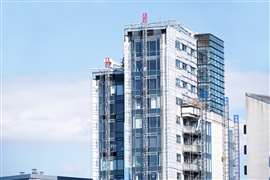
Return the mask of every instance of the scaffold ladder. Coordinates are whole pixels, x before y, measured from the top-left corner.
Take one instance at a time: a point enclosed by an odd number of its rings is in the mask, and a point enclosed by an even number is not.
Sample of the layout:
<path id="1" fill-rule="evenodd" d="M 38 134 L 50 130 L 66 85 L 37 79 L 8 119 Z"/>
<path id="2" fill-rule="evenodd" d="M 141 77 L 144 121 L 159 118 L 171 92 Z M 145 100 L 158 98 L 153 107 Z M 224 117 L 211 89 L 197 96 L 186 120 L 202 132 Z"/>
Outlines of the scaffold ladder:
<path id="1" fill-rule="evenodd" d="M 109 180 L 110 178 L 110 99 L 111 85 L 110 74 L 110 70 L 109 67 L 105 73 L 105 81 L 104 85 L 105 95 L 105 119 L 104 117 L 105 123 L 105 146 L 106 152 L 105 157 L 106 171 L 106 180 Z"/>

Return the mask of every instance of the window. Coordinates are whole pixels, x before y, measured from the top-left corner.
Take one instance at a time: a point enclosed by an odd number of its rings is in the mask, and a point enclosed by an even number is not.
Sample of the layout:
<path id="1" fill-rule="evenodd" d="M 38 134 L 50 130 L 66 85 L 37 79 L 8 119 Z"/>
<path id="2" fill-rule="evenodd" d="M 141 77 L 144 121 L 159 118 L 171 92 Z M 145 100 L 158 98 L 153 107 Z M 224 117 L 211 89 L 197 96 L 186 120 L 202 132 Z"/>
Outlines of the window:
<path id="1" fill-rule="evenodd" d="M 183 44 L 182 45 L 182 50 L 185 51 L 187 50 L 187 46 Z"/>
<path id="2" fill-rule="evenodd" d="M 195 67 L 190 66 L 191 70 L 191 74 L 192 74 L 196 75 L 196 71 Z"/>
<path id="3" fill-rule="evenodd" d="M 157 137 L 155 136 L 150 136 L 149 139 L 149 147 L 157 147 Z"/>
<path id="4" fill-rule="evenodd" d="M 136 42 L 135 45 L 136 56 L 139 57 L 143 56 L 142 55 L 142 42 Z"/>
<path id="5" fill-rule="evenodd" d="M 156 41 L 149 41 L 147 42 L 148 48 L 148 52 L 147 50 L 148 56 L 155 56 L 156 54 L 157 49 L 156 45 Z"/>
<path id="6" fill-rule="evenodd" d="M 195 56 L 195 50 L 191 48 L 191 55 L 194 56 Z"/>
<path id="7" fill-rule="evenodd" d="M 142 128 L 142 119 L 140 118 L 135 118 L 135 120 L 133 122 L 133 129 L 137 129 Z"/>
<path id="8" fill-rule="evenodd" d="M 244 125 L 243 128 L 243 133 L 246 134 L 247 132 L 246 125 Z"/>
<path id="9" fill-rule="evenodd" d="M 123 85 L 117 85 L 116 88 L 117 95 L 123 95 L 124 94 L 123 90 L 124 92 Z"/>
<path id="10" fill-rule="evenodd" d="M 181 162 L 181 154 L 176 154 L 176 156 L 177 162 Z"/>
<path id="11" fill-rule="evenodd" d="M 141 109 L 141 99 L 140 98 L 136 98 L 134 101 L 134 108 L 137 109 Z"/>
<path id="12" fill-rule="evenodd" d="M 247 153 L 247 145 L 244 145 L 244 155 L 248 154 Z"/>
<path id="13" fill-rule="evenodd" d="M 117 160 L 117 169 L 124 169 L 124 161 L 122 160 Z"/>
<path id="14" fill-rule="evenodd" d="M 187 70 L 187 64 L 183 63 L 182 64 L 182 68 L 185 70 Z"/>
<path id="15" fill-rule="evenodd" d="M 181 142 L 181 136 L 180 135 L 176 135 L 176 141 L 179 145 Z"/>
<path id="16" fill-rule="evenodd" d="M 177 58 L 175 64 L 176 62 L 176 68 L 181 69 L 181 61 L 178 59 Z"/>
<path id="17" fill-rule="evenodd" d="M 176 78 L 176 85 L 177 87 L 181 87 L 181 80 L 178 78 Z"/>
<path id="18" fill-rule="evenodd" d="M 196 87 L 193 85 L 191 85 L 191 91 L 192 93 L 196 93 Z"/>
<path id="19" fill-rule="evenodd" d="M 244 175 L 247 175 L 247 165 L 245 165 L 244 168 Z"/>
<path id="20" fill-rule="evenodd" d="M 156 83 L 156 79 L 148 79 L 148 89 L 153 89 L 151 90 L 156 89 L 157 85 Z"/>
<path id="21" fill-rule="evenodd" d="M 149 71 L 153 71 L 157 70 L 157 65 L 156 60 L 149 60 L 148 63 L 148 67 L 147 67 Z"/>
<path id="22" fill-rule="evenodd" d="M 158 97 L 152 97 L 148 99 L 148 105 L 150 109 L 155 109 L 160 108 L 160 98 Z"/>
<path id="23" fill-rule="evenodd" d="M 176 97 L 176 103 L 177 105 L 181 105 L 182 104 L 182 100 L 180 98 Z"/>
<path id="24" fill-rule="evenodd" d="M 181 173 L 177 173 L 177 180 L 181 180 Z"/>
<path id="25" fill-rule="evenodd" d="M 148 120 L 148 124 L 149 128 L 156 128 L 160 127 L 160 121 L 159 117 L 149 117 Z"/>
<path id="26" fill-rule="evenodd" d="M 156 155 L 149 155 L 149 165 L 150 167 L 157 166 L 159 165 L 158 160 L 158 156 Z"/>
<path id="27" fill-rule="evenodd" d="M 175 43 L 175 48 L 179 50 L 180 50 L 180 41 L 176 40 Z"/>
<path id="28" fill-rule="evenodd" d="M 110 89 L 111 91 L 111 95 L 115 95 L 115 85 L 114 85 L 113 86 L 112 85 Z"/>
<path id="29" fill-rule="evenodd" d="M 141 137 L 136 137 L 135 140 L 135 148 L 142 148 L 143 146 L 143 142 Z"/>
<path id="30" fill-rule="evenodd" d="M 176 116 L 176 123 L 179 124 L 180 124 L 180 119 L 181 121 L 180 116 Z"/>
<path id="31" fill-rule="evenodd" d="M 187 82 L 183 81 L 182 82 L 182 86 L 183 88 L 187 88 Z"/>

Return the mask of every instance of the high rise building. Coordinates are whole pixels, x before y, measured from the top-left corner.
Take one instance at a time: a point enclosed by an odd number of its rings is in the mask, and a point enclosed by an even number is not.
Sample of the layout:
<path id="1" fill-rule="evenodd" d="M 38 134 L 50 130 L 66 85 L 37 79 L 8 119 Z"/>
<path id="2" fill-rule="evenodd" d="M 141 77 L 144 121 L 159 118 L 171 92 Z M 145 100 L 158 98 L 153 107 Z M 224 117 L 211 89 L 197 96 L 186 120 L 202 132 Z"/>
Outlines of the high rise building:
<path id="1" fill-rule="evenodd" d="M 241 154 L 243 162 L 241 165 L 241 175 L 242 179 L 270 179 L 270 143 L 269 139 L 270 129 L 270 97 L 265 95 L 254 94 L 250 93 L 246 93 L 246 124 L 244 124 L 242 133 L 242 137 L 246 143 L 241 148 Z"/>
<path id="2" fill-rule="evenodd" d="M 110 88 L 116 79 L 112 79 L 118 72 L 118 68 L 108 68 L 94 73 L 93 91 L 94 111 L 93 123 L 97 136 L 94 141 L 94 168 L 94 179 L 115 179 L 139 180 L 146 179 L 153 180 L 162 179 L 166 180 L 177 179 L 222 179 L 229 179 L 229 173 L 230 155 L 228 146 L 229 140 L 223 138 L 225 133 L 227 138 L 230 125 L 224 126 L 224 119 L 223 114 L 208 110 L 208 102 L 199 100 L 198 96 L 197 57 L 197 38 L 195 33 L 176 22 L 147 23 L 145 16 L 142 24 L 129 25 L 125 28 L 124 41 L 124 67 L 121 71 L 121 84 L 124 84 L 124 101 L 112 101 L 111 95 L 115 88 Z M 116 122 L 117 117 L 111 113 L 112 105 L 122 107 L 114 113 L 124 112 L 124 118 L 121 113 L 121 121 L 123 128 L 121 132 L 122 139 L 118 141 L 121 157 L 117 158 L 119 152 L 114 150 L 115 142 L 117 150 L 117 141 L 112 132 L 116 133 L 119 129 L 108 124 Z"/>
<path id="3" fill-rule="evenodd" d="M 211 34 L 199 34 L 195 36 L 198 39 L 197 44 L 197 48 L 198 60 L 197 64 L 198 70 L 198 90 L 199 98 L 203 101 L 207 102 L 209 110 L 222 115 L 224 114 L 224 74 L 224 42 L 217 37 Z"/>
<path id="4" fill-rule="evenodd" d="M 124 110 L 124 76 L 123 67 L 117 66 L 109 70 L 109 68 L 97 71 L 93 73 L 93 81 L 92 86 L 93 106 L 92 117 L 96 119 L 93 130 L 93 161 L 94 159 L 93 168 L 93 176 L 102 179 L 109 179 L 106 177 L 110 176 L 110 179 L 124 179 Z M 107 57 L 106 64 L 111 66 L 111 61 Z"/>

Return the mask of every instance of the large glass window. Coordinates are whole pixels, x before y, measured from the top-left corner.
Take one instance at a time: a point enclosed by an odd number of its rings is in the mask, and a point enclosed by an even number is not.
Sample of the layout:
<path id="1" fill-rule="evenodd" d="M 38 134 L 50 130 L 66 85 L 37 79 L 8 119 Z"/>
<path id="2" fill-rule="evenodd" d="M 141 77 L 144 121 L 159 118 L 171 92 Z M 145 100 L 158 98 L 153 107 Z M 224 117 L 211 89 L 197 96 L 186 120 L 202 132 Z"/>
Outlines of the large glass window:
<path id="1" fill-rule="evenodd" d="M 157 52 L 157 50 L 156 41 L 148 41 L 147 43 L 148 49 L 147 54 L 148 52 L 148 56 L 155 56 Z"/>
<path id="2" fill-rule="evenodd" d="M 117 95 L 123 95 L 124 94 L 124 90 L 123 85 L 117 85 L 116 88 Z"/>
<path id="3" fill-rule="evenodd" d="M 160 118 L 158 117 L 149 117 L 148 120 L 148 124 L 149 128 L 158 128 L 160 125 Z"/>
<path id="4" fill-rule="evenodd" d="M 135 45 L 136 55 L 137 57 L 141 57 L 142 55 L 142 42 L 140 41 L 141 42 L 136 42 Z"/>
<path id="5" fill-rule="evenodd" d="M 136 117 L 133 122 L 133 128 L 136 129 L 142 128 L 142 119 L 137 117 Z"/>
<path id="6" fill-rule="evenodd" d="M 149 157 L 149 165 L 150 167 L 157 166 L 159 165 L 158 160 L 158 155 L 151 155 L 147 156 Z"/>
<path id="7" fill-rule="evenodd" d="M 160 108 L 160 98 L 158 97 L 150 97 L 148 100 L 148 107 L 151 109 L 155 109 Z"/>
<path id="8" fill-rule="evenodd" d="M 149 139 L 149 147 L 158 147 L 158 145 L 157 136 L 150 136 Z"/>

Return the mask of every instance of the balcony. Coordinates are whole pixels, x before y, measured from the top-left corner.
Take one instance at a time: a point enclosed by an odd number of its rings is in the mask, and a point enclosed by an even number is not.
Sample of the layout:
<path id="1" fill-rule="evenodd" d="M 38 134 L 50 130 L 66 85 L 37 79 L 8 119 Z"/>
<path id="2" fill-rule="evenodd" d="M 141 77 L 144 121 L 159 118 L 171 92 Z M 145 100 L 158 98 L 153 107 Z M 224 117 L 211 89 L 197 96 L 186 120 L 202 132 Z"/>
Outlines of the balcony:
<path id="1" fill-rule="evenodd" d="M 189 134 L 193 134 L 198 133 L 196 131 L 196 127 L 192 126 L 183 126 L 183 132 Z"/>
<path id="2" fill-rule="evenodd" d="M 199 167 L 198 164 L 192 163 L 183 163 L 183 171 L 191 171 L 198 172 L 199 171 Z"/>
<path id="3" fill-rule="evenodd" d="M 199 153 L 200 151 L 200 146 L 197 144 L 193 144 L 189 145 L 185 144 L 183 146 L 183 150 L 184 152 L 188 152 Z"/>
<path id="4" fill-rule="evenodd" d="M 199 118 L 200 114 L 200 109 L 196 107 L 190 106 L 183 106 L 182 109 L 182 116 L 183 118 L 188 117 Z"/>

